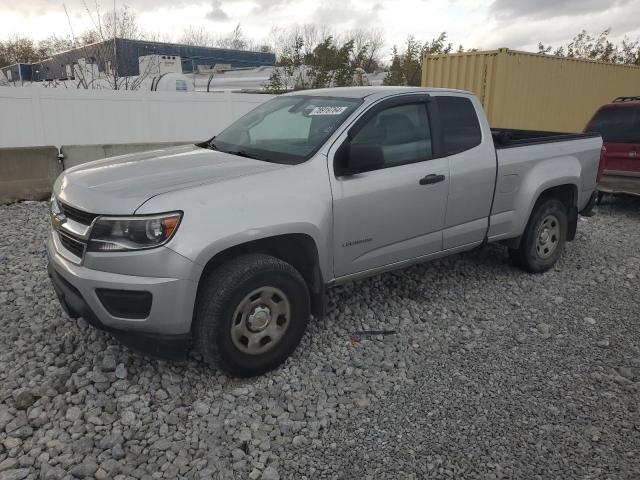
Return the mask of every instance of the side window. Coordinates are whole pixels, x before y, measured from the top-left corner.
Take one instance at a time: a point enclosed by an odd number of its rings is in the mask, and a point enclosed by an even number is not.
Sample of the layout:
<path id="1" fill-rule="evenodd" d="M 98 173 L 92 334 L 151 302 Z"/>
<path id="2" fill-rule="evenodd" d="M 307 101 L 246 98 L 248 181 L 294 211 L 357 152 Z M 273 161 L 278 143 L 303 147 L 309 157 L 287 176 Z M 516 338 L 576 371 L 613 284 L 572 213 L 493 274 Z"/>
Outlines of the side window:
<path id="1" fill-rule="evenodd" d="M 442 125 L 445 155 L 449 156 L 466 151 L 481 144 L 481 131 L 477 115 L 472 103 L 468 98 L 451 96 L 440 96 L 436 98 Z"/>
<path id="2" fill-rule="evenodd" d="M 386 167 L 422 161 L 432 158 L 431 130 L 426 110 L 426 106 L 423 102 L 390 107 L 379 112 L 370 119 L 358 132 L 351 141 L 351 145 L 358 144 L 363 145 L 380 146 L 382 150 Z"/>

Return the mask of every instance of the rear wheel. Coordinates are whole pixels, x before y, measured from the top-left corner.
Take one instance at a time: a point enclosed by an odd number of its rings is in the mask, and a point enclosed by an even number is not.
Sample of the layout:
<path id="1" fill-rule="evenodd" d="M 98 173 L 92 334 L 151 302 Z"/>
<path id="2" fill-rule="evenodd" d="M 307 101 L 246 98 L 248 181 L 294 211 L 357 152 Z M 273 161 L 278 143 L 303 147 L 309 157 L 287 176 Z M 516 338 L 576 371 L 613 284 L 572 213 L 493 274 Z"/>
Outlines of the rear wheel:
<path id="1" fill-rule="evenodd" d="M 215 270 L 204 282 L 198 294 L 193 332 L 199 350 L 207 361 L 218 365 L 230 375 L 245 377 L 262 374 L 277 367 L 293 352 L 303 335 L 310 316 L 309 295 L 305 281 L 297 270 L 287 263 L 274 257 L 260 254 L 249 254 L 234 259 Z"/>
<path id="2" fill-rule="evenodd" d="M 534 273 L 544 272 L 552 268 L 563 252 L 567 237 L 568 223 L 566 208 L 563 203 L 554 198 L 549 198 L 538 203 L 531 216 L 521 240 L 519 248 L 510 250 L 510 256 L 515 265 L 522 269 Z"/>

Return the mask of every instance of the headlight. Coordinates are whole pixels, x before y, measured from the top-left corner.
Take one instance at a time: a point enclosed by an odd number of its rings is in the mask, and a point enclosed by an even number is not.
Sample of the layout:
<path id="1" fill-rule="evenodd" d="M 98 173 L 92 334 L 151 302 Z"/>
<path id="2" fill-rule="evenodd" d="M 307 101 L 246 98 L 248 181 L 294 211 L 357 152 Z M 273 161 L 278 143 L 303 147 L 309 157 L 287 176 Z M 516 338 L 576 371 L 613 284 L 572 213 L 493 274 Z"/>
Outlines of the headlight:
<path id="1" fill-rule="evenodd" d="M 95 252 L 130 251 L 157 247 L 166 243 L 171 239 L 178 227 L 182 216 L 182 212 L 171 212 L 173 213 L 145 216 L 119 217 L 99 217 L 95 222 L 92 228 L 87 250 Z"/>

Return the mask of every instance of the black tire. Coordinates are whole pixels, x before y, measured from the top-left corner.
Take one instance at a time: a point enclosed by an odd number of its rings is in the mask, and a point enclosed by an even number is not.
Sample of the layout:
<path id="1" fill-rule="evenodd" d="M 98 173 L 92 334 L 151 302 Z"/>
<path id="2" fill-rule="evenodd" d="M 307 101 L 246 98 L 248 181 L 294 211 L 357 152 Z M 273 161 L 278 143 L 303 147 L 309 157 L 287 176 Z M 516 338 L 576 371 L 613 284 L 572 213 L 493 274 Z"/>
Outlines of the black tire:
<path id="1" fill-rule="evenodd" d="M 521 239 L 519 249 L 510 249 L 509 254 L 515 266 L 531 273 L 538 273 L 546 271 L 553 267 L 560 257 L 564 249 L 567 237 L 568 221 L 566 207 L 562 202 L 554 198 L 542 199 L 537 205 L 532 213 L 524 233 Z M 542 243 L 544 239 L 548 243 Z"/>
<path id="2" fill-rule="evenodd" d="M 298 271 L 286 262 L 271 256 L 262 254 L 248 254 L 236 258 L 224 264 L 212 272 L 203 282 L 198 293 L 195 309 L 193 332 L 196 347 L 208 363 L 219 366 L 228 374 L 239 377 L 249 377 L 262 374 L 279 366 L 295 349 L 304 334 L 310 315 L 310 301 L 307 285 Z M 251 293 L 262 288 L 276 290 L 284 294 L 288 309 L 286 329 L 279 340 L 262 353 L 250 353 L 240 350 L 242 339 L 239 334 L 232 338 L 232 325 L 242 322 L 249 325 L 249 317 L 237 311 Z M 249 336 L 259 335 L 247 330 Z M 256 348 L 264 348 L 261 344 Z M 236 321 L 235 316 L 241 319 Z"/>

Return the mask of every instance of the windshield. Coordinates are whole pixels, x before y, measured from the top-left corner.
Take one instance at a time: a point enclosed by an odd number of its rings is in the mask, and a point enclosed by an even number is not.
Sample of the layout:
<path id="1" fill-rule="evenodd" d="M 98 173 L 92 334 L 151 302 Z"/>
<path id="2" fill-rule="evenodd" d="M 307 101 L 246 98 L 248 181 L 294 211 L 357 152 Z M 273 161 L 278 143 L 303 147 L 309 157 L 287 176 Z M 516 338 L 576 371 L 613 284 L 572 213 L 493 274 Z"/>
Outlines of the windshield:
<path id="1" fill-rule="evenodd" d="M 640 107 L 630 106 L 609 106 L 601 109 L 592 120 L 587 127 L 587 132 L 596 132 L 601 134 L 604 142 L 625 143 L 640 143 Z"/>
<path id="2" fill-rule="evenodd" d="M 272 162 L 293 164 L 303 162 L 313 155 L 344 120 L 362 103 L 361 99 L 308 96 L 281 96 L 266 102 L 232 124 L 210 142 L 210 147 L 225 152 Z"/>

